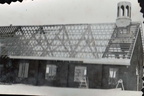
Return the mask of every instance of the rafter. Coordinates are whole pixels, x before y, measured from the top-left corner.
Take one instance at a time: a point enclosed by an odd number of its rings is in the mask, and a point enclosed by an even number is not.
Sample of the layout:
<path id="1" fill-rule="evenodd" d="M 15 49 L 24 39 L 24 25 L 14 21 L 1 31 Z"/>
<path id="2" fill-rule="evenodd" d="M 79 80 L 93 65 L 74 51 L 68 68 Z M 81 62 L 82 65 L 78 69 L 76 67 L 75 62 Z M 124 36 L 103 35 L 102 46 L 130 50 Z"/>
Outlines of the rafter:
<path id="1" fill-rule="evenodd" d="M 120 32 L 124 32 L 125 29 L 119 29 L 115 27 L 115 24 L 69 24 L 65 25 L 51 25 L 31 26 L 9 26 L 0 27 L 0 42 L 2 45 L 3 43 L 6 50 L 2 50 L 1 55 L 17 56 L 31 56 L 46 57 L 50 57 L 71 58 L 79 58 L 96 59 L 108 57 L 115 58 L 116 51 L 119 55 L 123 54 L 128 57 L 132 56 L 131 55 L 131 50 L 134 46 L 133 44 L 132 46 L 134 39 L 131 39 L 137 36 L 133 34 L 137 32 L 136 28 L 138 28 L 137 24 L 132 24 L 125 30 L 129 31 L 131 35 L 127 34 L 123 36 L 123 34 L 119 35 Z M 129 48 L 129 46 L 122 45 L 120 40 L 125 40 L 125 43 L 130 43 L 131 48 Z M 127 50 L 123 52 L 122 51 L 122 50 Z M 6 29 L 9 28 L 8 30 Z M 131 31 L 133 30 L 134 32 Z M 129 38 L 124 38 L 127 37 Z"/>

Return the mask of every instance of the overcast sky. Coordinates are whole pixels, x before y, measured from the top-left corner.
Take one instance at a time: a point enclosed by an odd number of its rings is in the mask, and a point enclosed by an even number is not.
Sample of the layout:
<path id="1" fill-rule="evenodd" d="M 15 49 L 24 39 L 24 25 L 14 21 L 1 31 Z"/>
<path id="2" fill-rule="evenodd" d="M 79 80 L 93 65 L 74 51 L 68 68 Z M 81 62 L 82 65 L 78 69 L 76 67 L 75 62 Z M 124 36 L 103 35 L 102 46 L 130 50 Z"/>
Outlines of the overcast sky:
<path id="1" fill-rule="evenodd" d="M 0 26 L 1 26 L 13 24 L 14 25 L 34 25 L 53 24 L 63 24 L 82 23 L 108 23 L 115 22 L 117 14 L 117 3 L 123 0 L 32 0 L 24 0 L 23 3 L 18 3 L 20 2 L 13 3 L 10 5 L 6 4 L 0 5 L 0 16 L 1 14 Z M 140 8 L 138 3 L 137 0 L 124 0 L 131 2 L 132 6 L 132 21 L 143 21 L 142 14 L 138 11 L 140 11 Z"/>

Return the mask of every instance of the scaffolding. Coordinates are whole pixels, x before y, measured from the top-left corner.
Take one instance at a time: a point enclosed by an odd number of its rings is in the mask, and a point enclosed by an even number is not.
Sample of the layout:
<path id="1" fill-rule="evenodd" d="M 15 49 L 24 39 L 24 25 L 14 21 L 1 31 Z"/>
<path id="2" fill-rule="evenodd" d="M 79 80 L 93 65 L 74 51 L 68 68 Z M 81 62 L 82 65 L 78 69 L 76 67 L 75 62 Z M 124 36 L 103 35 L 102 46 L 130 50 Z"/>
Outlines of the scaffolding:
<path id="1" fill-rule="evenodd" d="M 138 28 L 139 30 L 140 23 L 133 23 L 129 26 L 125 28 L 119 28 L 113 23 L 107 23 L 105 24 L 76 24 L 56 25 L 52 25 L 30 26 L 1 26 L 0 29 L 0 33 L 1 57 L 14 56 L 34 56 L 41 57 L 68 58 L 94 59 L 109 58 L 115 58 L 130 59 L 135 40 L 136 40 L 136 35 L 138 32 Z"/>

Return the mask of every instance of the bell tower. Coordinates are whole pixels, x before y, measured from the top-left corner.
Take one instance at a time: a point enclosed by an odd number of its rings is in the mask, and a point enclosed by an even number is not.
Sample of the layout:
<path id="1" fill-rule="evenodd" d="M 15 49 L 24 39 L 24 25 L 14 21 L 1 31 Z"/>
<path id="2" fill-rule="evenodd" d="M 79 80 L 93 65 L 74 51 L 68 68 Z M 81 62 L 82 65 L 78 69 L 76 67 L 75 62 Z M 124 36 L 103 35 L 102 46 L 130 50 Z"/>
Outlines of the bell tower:
<path id="1" fill-rule="evenodd" d="M 117 6 L 117 13 L 116 26 L 113 33 L 108 45 L 104 54 L 103 57 L 106 58 L 113 56 L 115 58 L 124 58 L 122 59 L 129 58 L 130 60 L 130 53 L 131 53 L 133 49 L 133 45 L 135 40 L 135 38 L 133 38 L 135 34 L 134 32 L 135 30 L 130 26 L 131 24 L 131 3 L 129 2 L 119 2 Z"/>
<path id="2" fill-rule="evenodd" d="M 119 2 L 117 5 L 117 16 L 116 23 L 117 27 L 126 27 L 130 25 L 131 21 L 131 3 L 129 2 Z"/>

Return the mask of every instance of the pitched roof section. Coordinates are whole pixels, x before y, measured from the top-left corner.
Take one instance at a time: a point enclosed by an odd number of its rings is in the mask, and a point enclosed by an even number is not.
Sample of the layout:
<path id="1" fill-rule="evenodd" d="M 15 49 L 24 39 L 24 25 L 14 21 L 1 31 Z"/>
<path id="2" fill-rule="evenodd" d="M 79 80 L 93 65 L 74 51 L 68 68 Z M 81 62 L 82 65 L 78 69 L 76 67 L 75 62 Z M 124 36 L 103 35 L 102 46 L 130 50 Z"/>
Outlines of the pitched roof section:
<path id="1" fill-rule="evenodd" d="M 3 36 L 4 38 L 7 37 L 13 37 L 15 31 L 17 31 L 18 27 L 17 26 L 11 27 L 13 26 L 4 26 L 6 27 L 1 27 L 0 30 L 0 35 L 1 39 Z"/>
<path id="2" fill-rule="evenodd" d="M 139 27 L 139 23 L 134 23 L 129 26 L 126 28 L 117 28 L 114 23 L 110 23 L 106 24 L 76 24 L 58 25 L 54 25 L 32 26 L 18 26 L 0 27 L 0 39 L 1 45 L 3 45 L 1 48 L 1 56 L 27 56 L 31 57 L 33 56 L 43 58 L 41 57 L 47 58 L 45 57 L 54 58 L 61 58 L 92 59 L 112 58 L 121 59 L 130 59 L 134 45 L 134 44 L 136 37 L 137 30 Z"/>

